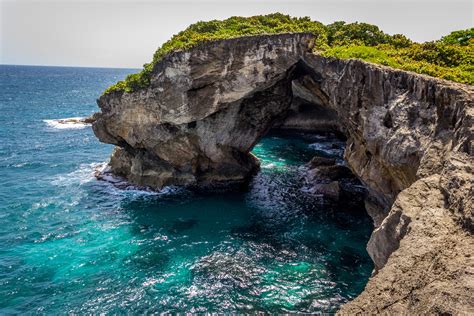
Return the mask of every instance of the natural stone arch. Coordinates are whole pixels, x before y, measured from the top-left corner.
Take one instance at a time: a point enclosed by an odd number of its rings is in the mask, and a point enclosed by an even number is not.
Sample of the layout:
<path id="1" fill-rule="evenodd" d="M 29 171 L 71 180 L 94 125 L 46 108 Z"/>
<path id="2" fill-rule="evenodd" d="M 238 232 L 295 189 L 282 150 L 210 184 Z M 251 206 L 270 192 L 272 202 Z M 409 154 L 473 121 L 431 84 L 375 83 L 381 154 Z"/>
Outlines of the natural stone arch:
<path id="1" fill-rule="evenodd" d="M 474 91 L 473 87 L 353 60 L 338 60 L 311 54 L 311 34 L 283 34 L 282 35 L 247 37 L 213 42 L 167 56 L 154 67 L 150 87 L 133 93 L 113 92 L 102 96 L 98 102 L 102 112 L 95 116 L 94 131 L 101 141 L 118 145 L 111 159 L 112 171 L 136 184 L 160 188 L 164 185 L 202 185 L 245 180 L 255 169 L 258 163 L 248 152 L 269 127 L 298 122 L 298 112 L 292 106 L 293 95 L 323 108 L 324 115 L 331 113 L 333 128 L 339 128 L 348 138 L 345 156 L 348 165 L 366 185 L 371 194 L 365 206 L 377 225 L 367 248 L 375 264 L 377 273 L 369 282 L 364 292 L 353 302 L 343 307 L 345 313 L 367 312 L 412 313 L 469 311 L 472 286 L 467 276 L 473 258 L 464 256 L 473 248 L 473 177 L 472 126 Z M 442 295 L 442 299 L 433 301 L 436 296 Z"/>
<path id="2" fill-rule="evenodd" d="M 103 141 L 118 145 L 111 159 L 111 166 L 116 173 L 125 177 L 133 183 L 159 189 L 165 185 L 213 185 L 248 179 L 258 166 L 258 162 L 249 151 L 275 122 L 284 118 L 291 104 L 292 94 L 291 81 L 302 75 L 301 57 L 311 48 L 311 34 L 287 35 L 241 38 L 223 41 L 185 51 L 172 54 L 159 63 L 155 68 L 150 88 L 133 94 L 115 92 L 101 97 L 98 102 L 103 111 L 94 124 L 94 132 Z"/>

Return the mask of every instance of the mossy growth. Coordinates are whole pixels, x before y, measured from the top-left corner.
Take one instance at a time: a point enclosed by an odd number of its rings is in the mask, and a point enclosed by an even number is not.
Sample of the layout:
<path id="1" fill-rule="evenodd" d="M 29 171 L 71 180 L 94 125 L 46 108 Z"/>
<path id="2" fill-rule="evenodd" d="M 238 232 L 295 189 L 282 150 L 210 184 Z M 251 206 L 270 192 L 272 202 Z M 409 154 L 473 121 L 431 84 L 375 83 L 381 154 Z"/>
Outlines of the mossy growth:
<path id="1" fill-rule="evenodd" d="M 296 18 L 276 13 L 267 15 L 248 17 L 233 17 L 223 20 L 214 20 L 206 22 L 197 22 L 174 36 L 156 51 L 151 62 L 144 65 L 143 70 L 136 74 L 129 75 L 125 79 L 108 88 L 104 94 L 114 91 L 133 92 L 149 86 L 152 70 L 155 64 L 168 54 L 174 51 L 188 49 L 204 42 L 253 35 L 304 32 L 315 34 L 315 53 L 340 58 L 355 58 L 378 64 L 416 72 L 463 83 L 474 84 L 474 28 L 453 32 L 437 41 L 420 44 L 413 42 L 401 34 L 389 35 L 380 30 L 377 26 L 365 23 L 353 23 L 337 22 L 327 25 L 312 20 L 308 17 Z"/>

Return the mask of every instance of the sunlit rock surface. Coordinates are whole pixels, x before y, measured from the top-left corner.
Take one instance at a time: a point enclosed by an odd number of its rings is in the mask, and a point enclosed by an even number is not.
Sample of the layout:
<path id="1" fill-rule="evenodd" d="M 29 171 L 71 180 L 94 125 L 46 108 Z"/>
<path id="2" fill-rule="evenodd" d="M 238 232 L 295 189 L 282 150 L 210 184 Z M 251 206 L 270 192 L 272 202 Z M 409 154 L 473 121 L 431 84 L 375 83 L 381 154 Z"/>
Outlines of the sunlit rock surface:
<path id="1" fill-rule="evenodd" d="M 266 133 L 276 119 L 284 116 L 291 102 L 291 78 L 295 76 L 297 60 L 309 49 L 310 35 L 298 35 L 264 36 L 220 41 L 186 51 L 171 54 L 156 65 L 150 88 L 132 94 L 116 92 L 102 96 L 98 101 L 102 111 L 94 125 L 94 130 L 99 139 L 119 146 L 114 153 L 111 162 L 112 170 L 137 184 L 160 188 L 165 185 L 202 185 L 233 181 L 241 181 L 249 177 L 258 167 L 258 162 L 249 152 L 262 135 Z"/>
<path id="2" fill-rule="evenodd" d="M 342 308 L 341 313 L 448 313 L 473 312 L 474 263 L 471 254 L 473 248 L 473 173 L 472 126 L 474 91 L 473 87 L 353 60 L 328 59 L 311 53 L 311 36 L 307 34 L 268 35 L 217 41 L 185 51 L 170 54 L 155 66 L 150 87 L 133 93 L 115 92 L 102 96 L 98 102 L 102 112 L 95 115 L 94 131 L 101 141 L 117 145 L 110 163 L 113 172 L 133 183 L 158 189 L 166 185 L 212 185 L 246 180 L 258 167 L 258 161 L 248 152 L 270 128 L 287 128 L 311 130 L 328 130 L 342 132 L 348 138 L 345 156 L 348 165 L 369 190 L 366 207 L 376 226 L 367 249 L 377 267 L 363 294 Z M 331 193 L 336 195 L 336 185 L 332 183 Z"/>

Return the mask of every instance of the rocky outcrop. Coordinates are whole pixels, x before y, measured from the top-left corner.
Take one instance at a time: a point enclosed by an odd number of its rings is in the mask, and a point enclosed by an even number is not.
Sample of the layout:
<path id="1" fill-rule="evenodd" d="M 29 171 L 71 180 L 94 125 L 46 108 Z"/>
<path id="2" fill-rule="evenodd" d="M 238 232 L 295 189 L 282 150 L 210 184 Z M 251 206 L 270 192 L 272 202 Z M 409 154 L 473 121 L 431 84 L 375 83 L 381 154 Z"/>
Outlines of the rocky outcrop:
<path id="1" fill-rule="evenodd" d="M 328 106 L 336 110 L 348 139 L 345 155 L 346 161 L 353 171 L 366 185 L 371 194 L 367 204 L 369 213 L 374 219 L 375 229 L 368 244 L 367 249 L 374 262 L 376 269 L 365 290 L 358 298 L 343 307 L 340 312 L 344 314 L 363 313 L 417 314 L 424 313 L 468 313 L 473 312 L 474 262 L 471 256 L 473 245 L 473 181 L 472 120 L 474 112 L 474 87 L 462 85 L 357 61 L 342 61 L 309 55 L 304 60 L 321 79 L 314 80 L 313 89 L 328 96 Z"/>
<path id="2" fill-rule="evenodd" d="M 110 162 L 112 171 L 133 183 L 158 189 L 165 185 L 212 185 L 246 180 L 258 167 L 258 162 L 250 153 L 251 148 L 271 128 L 293 128 L 340 131 L 348 138 L 345 154 L 346 163 L 370 191 L 366 207 L 376 226 L 368 245 L 368 251 L 374 261 L 376 269 L 365 290 L 360 296 L 342 308 L 341 313 L 425 313 L 472 312 L 473 274 L 473 175 L 472 125 L 474 94 L 473 87 L 357 61 L 326 58 L 311 53 L 311 36 L 307 34 L 282 34 L 283 35 L 247 37 L 213 42 L 167 56 L 154 67 L 150 87 L 133 93 L 115 92 L 104 95 L 98 101 L 101 111 L 95 116 L 94 131 L 101 141 L 117 145 Z M 332 180 L 326 188 L 336 195 L 336 186 Z"/>
<path id="3" fill-rule="evenodd" d="M 336 159 L 324 157 L 316 156 L 308 163 L 308 169 L 306 181 L 309 185 L 308 191 L 314 195 L 322 196 L 327 201 L 340 203 L 344 208 L 359 209 L 364 210 L 364 205 L 365 189 L 362 187 L 360 182 L 354 175 L 348 167 L 336 163 Z"/>
<path id="4" fill-rule="evenodd" d="M 249 152 L 262 135 L 279 119 L 285 116 L 291 102 L 291 79 L 298 76 L 298 61 L 310 48 L 310 36 L 306 34 L 276 36 L 248 37 L 215 42 L 186 51 L 173 53 L 165 58 L 154 67 L 150 88 L 134 93 L 119 92 L 103 95 L 98 101 L 101 111 L 93 128 L 100 141 L 118 145 L 111 159 L 112 169 L 135 184 L 160 188 L 165 185 L 211 185 L 246 180 L 258 167 L 258 162 Z"/>
<path id="5" fill-rule="evenodd" d="M 474 244 L 472 235 L 455 221 L 451 212 L 446 206 L 446 198 L 441 182 L 441 176 L 437 174 L 417 181 L 399 194 L 389 214 L 374 233 L 367 247 L 373 258 L 386 264 L 370 279 L 365 289 L 356 299 L 342 307 L 339 313 L 348 315 L 359 314 L 376 314 L 383 313 L 399 315 L 429 315 L 433 314 L 452 315 L 472 315 L 474 311 L 473 301 L 474 285 L 474 262 L 472 255 Z"/>

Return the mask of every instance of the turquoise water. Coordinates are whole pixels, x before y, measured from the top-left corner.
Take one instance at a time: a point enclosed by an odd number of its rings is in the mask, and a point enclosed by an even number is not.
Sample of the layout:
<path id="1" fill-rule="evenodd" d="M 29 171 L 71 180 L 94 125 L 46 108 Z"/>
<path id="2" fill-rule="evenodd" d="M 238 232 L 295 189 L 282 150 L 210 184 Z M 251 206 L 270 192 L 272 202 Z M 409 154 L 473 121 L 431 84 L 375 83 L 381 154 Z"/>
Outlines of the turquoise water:
<path id="1" fill-rule="evenodd" d="M 97 110 L 95 100 L 105 87 L 135 70 L 78 68 L 0 66 L 0 233 L 0 314 L 26 313 L 143 312 L 157 311 L 224 312 L 238 311 L 293 312 L 333 311 L 362 291 L 373 267 L 365 249 L 372 227 L 370 220 L 364 212 L 331 206 L 306 194 L 301 166 L 315 154 L 339 155 L 342 144 L 334 139 L 315 135 L 269 135 L 255 147 L 254 152 L 262 161 L 262 169 L 246 190 L 235 192 L 194 193 L 183 189 L 170 188 L 157 194 L 135 190 L 123 191 L 93 177 L 94 167 L 108 160 L 112 147 L 98 142 L 88 126 L 59 129 L 52 119 L 87 116 Z"/>

